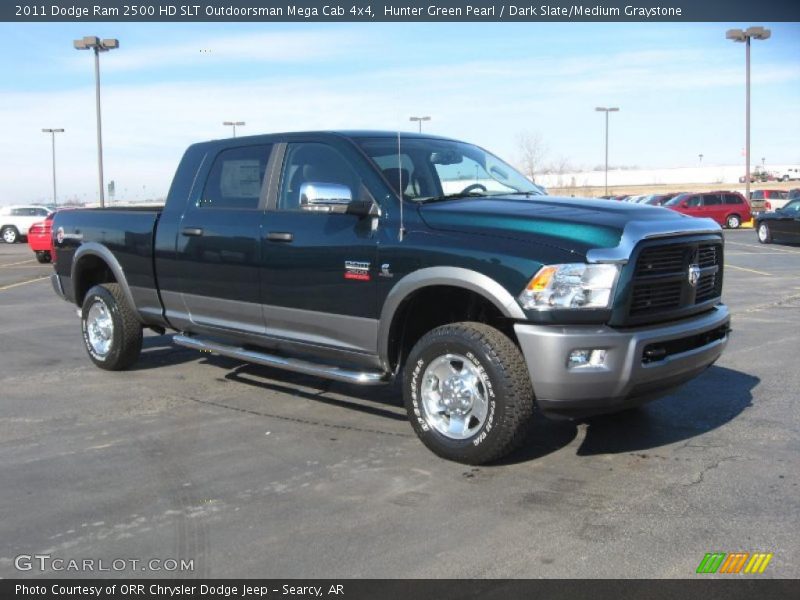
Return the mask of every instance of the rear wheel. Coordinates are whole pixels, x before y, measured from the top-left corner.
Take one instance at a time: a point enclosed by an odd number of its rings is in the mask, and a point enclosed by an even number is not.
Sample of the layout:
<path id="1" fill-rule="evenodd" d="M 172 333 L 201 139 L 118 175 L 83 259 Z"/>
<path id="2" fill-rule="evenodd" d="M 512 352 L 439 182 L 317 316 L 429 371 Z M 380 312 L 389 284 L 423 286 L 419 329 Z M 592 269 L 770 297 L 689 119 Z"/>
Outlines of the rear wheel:
<path id="1" fill-rule="evenodd" d="M 81 317 L 81 325 L 85 347 L 91 359 L 98 367 L 108 370 L 123 370 L 129 367 L 138 359 L 142 344 L 142 327 L 125 298 L 118 283 L 108 283 L 92 287 L 87 293 L 82 306 Z"/>
<path id="2" fill-rule="evenodd" d="M 51 262 L 51 255 L 49 251 L 36 251 L 35 253 L 37 261 L 44 264 Z"/>
<path id="3" fill-rule="evenodd" d="M 733 214 L 728 216 L 726 220 L 726 224 L 728 228 L 733 229 L 738 229 L 741 224 L 741 218 L 737 215 Z"/>
<path id="4" fill-rule="evenodd" d="M 404 372 L 404 394 L 407 412 L 414 430 L 428 448 L 443 458 L 469 464 L 482 464 L 496 460 L 509 453 L 523 441 L 532 419 L 534 399 L 532 386 L 523 357 L 511 340 L 498 330 L 482 323 L 462 322 L 438 327 L 422 337 L 411 351 Z"/>
<path id="5" fill-rule="evenodd" d="M 766 244 L 772 242 L 772 236 L 770 228 L 766 222 L 763 222 L 758 225 L 757 232 L 757 236 L 760 243 Z"/>
<path id="6" fill-rule="evenodd" d="M 19 239 L 19 233 L 15 226 L 6 226 L 0 231 L 0 235 L 6 243 L 11 244 L 16 243 Z"/>

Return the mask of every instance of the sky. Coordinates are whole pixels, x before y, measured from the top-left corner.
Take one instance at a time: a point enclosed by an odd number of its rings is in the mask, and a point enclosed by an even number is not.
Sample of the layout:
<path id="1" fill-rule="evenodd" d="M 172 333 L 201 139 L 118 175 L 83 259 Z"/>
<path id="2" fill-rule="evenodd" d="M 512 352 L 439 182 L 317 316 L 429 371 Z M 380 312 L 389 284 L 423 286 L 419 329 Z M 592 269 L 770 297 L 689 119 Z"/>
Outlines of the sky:
<path id="1" fill-rule="evenodd" d="M 524 131 L 541 138 L 545 163 L 590 169 L 602 164 L 604 155 L 604 121 L 596 106 L 619 106 L 620 112 L 610 115 L 609 162 L 613 166 L 652 168 L 696 165 L 700 153 L 704 164 L 743 164 L 745 46 L 725 40 L 725 30 L 756 23 L 452 23 L 256 23 L 75 23 L 1 24 L 0 29 L 0 204 L 52 201 L 51 139 L 41 128 L 65 128 L 56 138 L 58 199 L 98 199 L 93 60 L 90 52 L 73 50 L 72 40 L 88 35 L 120 38 L 120 48 L 101 55 L 103 139 L 106 182 L 114 180 L 117 198 L 136 200 L 164 197 L 183 151 L 191 143 L 230 136 L 225 120 L 246 121 L 238 135 L 317 129 L 415 130 L 410 115 L 430 115 L 424 131 L 477 143 L 514 164 L 520 157 L 518 137 Z M 800 164 L 800 23 L 757 23 L 772 29 L 772 38 L 752 45 L 752 156 L 769 164 Z"/>

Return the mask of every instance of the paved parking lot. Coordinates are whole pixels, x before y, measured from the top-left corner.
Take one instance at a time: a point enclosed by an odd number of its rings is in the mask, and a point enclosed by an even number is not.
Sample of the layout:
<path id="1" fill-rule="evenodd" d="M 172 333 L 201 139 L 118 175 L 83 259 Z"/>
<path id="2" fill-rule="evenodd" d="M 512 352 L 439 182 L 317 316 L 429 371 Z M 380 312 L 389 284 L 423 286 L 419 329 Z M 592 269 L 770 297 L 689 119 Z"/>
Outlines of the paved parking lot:
<path id="1" fill-rule="evenodd" d="M 43 553 L 62 558 L 175 558 L 194 559 L 193 577 L 692 577 L 705 552 L 764 551 L 775 555 L 764 576 L 800 577 L 799 425 L 800 421 L 800 246 L 758 245 L 753 230 L 727 232 L 725 299 L 732 309 L 734 330 L 729 348 L 717 365 L 676 393 L 634 413 L 575 422 L 540 421 L 524 448 L 499 465 L 473 468 L 436 459 L 412 434 L 395 389 L 363 389 L 248 365 L 171 346 L 169 336 L 147 336 L 142 360 L 132 372 L 106 373 L 91 365 L 82 347 L 74 308 L 55 297 L 46 278 L 52 267 L 36 265 L 26 245 L 0 247 L 0 578 L 37 575 L 14 570 L 15 555 Z"/>

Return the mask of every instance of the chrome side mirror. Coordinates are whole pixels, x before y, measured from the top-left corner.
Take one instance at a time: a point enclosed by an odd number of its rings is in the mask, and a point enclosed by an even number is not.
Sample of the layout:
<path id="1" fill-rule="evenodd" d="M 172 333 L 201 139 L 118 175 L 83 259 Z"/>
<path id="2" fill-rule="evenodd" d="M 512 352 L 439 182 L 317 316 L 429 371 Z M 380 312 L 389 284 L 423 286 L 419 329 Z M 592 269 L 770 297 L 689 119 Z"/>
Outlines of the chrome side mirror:
<path id="1" fill-rule="evenodd" d="M 300 209 L 315 212 L 340 213 L 346 213 L 349 206 L 353 199 L 351 189 L 344 185 L 332 183 L 304 182 L 300 188 Z"/>

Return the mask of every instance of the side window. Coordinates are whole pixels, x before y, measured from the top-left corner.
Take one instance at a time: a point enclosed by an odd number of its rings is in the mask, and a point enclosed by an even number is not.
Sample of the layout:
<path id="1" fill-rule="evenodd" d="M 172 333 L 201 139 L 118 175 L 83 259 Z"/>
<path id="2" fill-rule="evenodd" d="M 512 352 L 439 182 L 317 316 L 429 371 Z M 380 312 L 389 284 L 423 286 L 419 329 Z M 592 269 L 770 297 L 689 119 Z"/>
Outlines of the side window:
<path id="1" fill-rule="evenodd" d="M 360 179 L 351 164 L 335 149 L 325 144 L 319 143 L 295 143 L 288 146 L 284 162 L 277 204 L 278 210 L 300 210 L 300 189 L 303 183 L 329 183 L 343 185 L 350 189 L 351 195 L 354 199 L 359 196 L 360 186 Z"/>
<path id="2" fill-rule="evenodd" d="M 754 191 L 756 192 L 752 192 L 751 196 L 753 200 L 763 200 L 764 198 L 764 192 L 762 191 Z"/>
<path id="3" fill-rule="evenodd" d="M 11 216 L 25 216 L 25 209 L 21 209 L 17 208 L 19 209 L 12 209 L 11 214 Z"/>
<path id="4" fill-rule="evenodd" d="M 218 154 L 211 168 L 201 197 L 198 203 L 198 208 L 256 209 L 259 205 L 260 196 L 271 148 L 271 145 L 257 145 L 224 150 Z"/>
<path id="5" fill-rule="evenodd" d="M 35 209 L 36 211 L 36 216 L 41 216 L 45 217 L 49 214 L 48 210 L 43 208 L 38 208 L 40 209 Z"/>
<path id="6" fill-rule="evenodd" d="M 703 206 L 713 206 L 722 204 L 722 200 L 719 194 L 703 194 Z"/>
<path id="7" fill-rule="evenodd" d="M 700 206 L 701 202 L 701 196 L 697 195 L 689 197 L 688 202 L 688 206 L 691 207 L 696 207 Z"/>
<path id="8" fill-rule="evenodd" d="M 728 205 L 735 205 L 742 204 L 743 200 L 738 196 L 734 194 L 727 194 L 724 196 L 725 204 Z"/>

